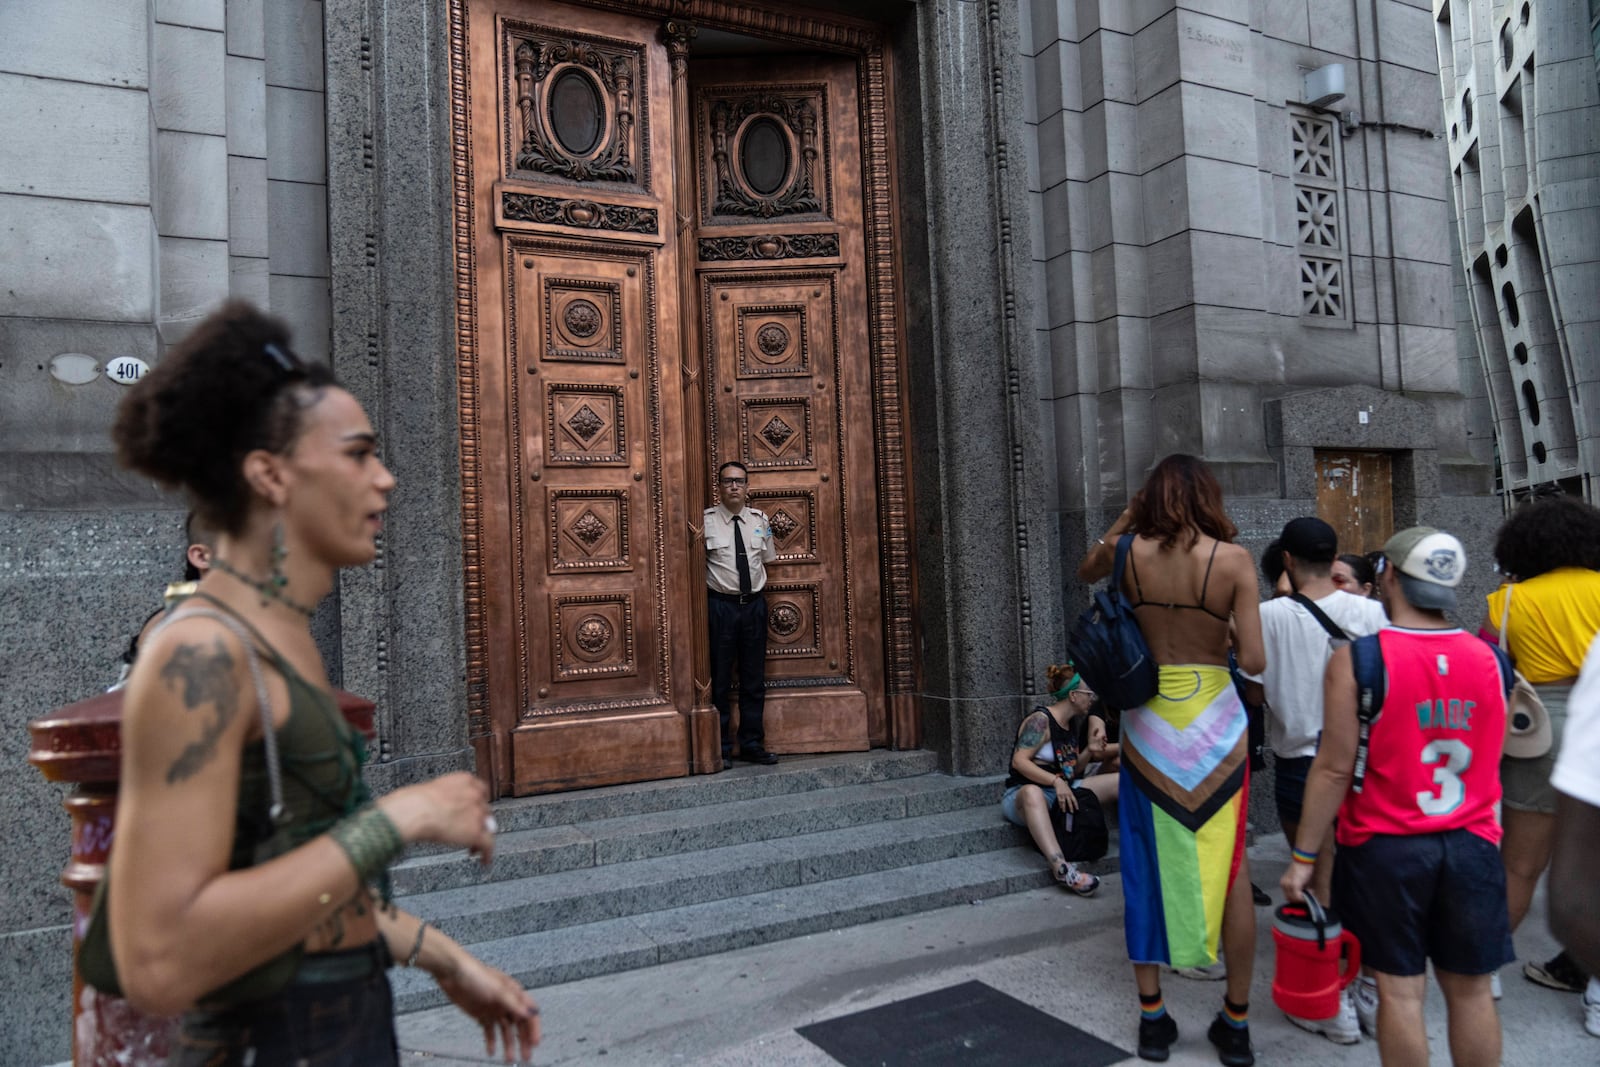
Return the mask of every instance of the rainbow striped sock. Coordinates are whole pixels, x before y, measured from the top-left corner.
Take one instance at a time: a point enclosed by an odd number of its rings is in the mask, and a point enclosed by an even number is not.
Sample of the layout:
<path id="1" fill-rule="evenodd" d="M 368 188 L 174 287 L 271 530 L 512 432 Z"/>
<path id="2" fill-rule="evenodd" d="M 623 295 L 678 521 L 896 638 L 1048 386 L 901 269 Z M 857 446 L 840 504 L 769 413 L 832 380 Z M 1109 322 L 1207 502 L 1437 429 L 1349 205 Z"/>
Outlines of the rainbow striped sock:
<path id="1" fill-rule="evenodd" d="M 1167 1014 L 1163 996 L 1159 991 L 1152 996 L 1140 994 L 1141 1014 L 1142 1019 L 1152 1021 L 1158 1020 Z"/>
<path id="2" fill-rule="evenodd" d="M 1236 1005 L 1224 997 L 1224 1009 L 1223 1016 L 1229 1025 L 1237 1029 L 1242 1029 L 1248 1027 L 1248 1002 L 1242 1005 Z"/>

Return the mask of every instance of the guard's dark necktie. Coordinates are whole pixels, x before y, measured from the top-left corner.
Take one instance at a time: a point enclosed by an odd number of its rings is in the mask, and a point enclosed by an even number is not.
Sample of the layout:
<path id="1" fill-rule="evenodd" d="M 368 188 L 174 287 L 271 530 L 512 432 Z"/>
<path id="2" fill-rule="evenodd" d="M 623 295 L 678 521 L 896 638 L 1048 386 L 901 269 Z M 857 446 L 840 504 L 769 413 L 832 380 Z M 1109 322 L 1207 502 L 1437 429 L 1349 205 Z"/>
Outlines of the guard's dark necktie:
<path id="1" fill-rule="evenodd" d="M 736 515 L 731 517 L 734 524 L 734 544 L 739 582 L 740 595 L 749 595 L 752 591 L 752 581 L 744 542 L 741 531 L 742 524 L 740 516 Z"/>

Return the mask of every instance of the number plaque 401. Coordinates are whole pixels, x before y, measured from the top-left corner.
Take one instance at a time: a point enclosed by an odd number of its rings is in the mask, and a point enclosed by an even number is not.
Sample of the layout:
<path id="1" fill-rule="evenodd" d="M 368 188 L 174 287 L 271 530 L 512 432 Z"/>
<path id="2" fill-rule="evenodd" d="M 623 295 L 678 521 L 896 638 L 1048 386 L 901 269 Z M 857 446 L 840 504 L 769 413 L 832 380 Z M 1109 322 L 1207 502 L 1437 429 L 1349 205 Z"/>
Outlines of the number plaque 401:
<path id="1" fill-rule="evenodd" d="M 131 385 L 138 381 L 149 369 L 149 365 L 138 357 L 124 355 L 112 358 L 105 364 L 105 373 L 109 379 L 123 385 Z"/>

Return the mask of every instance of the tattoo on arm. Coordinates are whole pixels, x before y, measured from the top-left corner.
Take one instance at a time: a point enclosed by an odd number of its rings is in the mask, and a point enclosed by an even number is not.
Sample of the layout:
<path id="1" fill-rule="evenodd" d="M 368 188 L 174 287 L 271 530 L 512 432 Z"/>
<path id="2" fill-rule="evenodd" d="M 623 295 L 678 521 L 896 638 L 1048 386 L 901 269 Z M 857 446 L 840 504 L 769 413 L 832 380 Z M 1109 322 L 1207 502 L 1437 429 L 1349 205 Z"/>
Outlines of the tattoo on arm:
<path id="1" fill-rule="evenodd" d="M 212 705 L 215 709 L 214 716 L 202 726 L 200 737 L 187 745 L 167 770 L 166 780 L 169 785 L 179 783 L 199 772 L 216 754 L 218 740 L 237 714 L 239 701 L 234 679 L 233 661 L 222 641 L 216 639 L 211 653 L 196 645 L 180 645 L 160 672 L 169 688 L 180 689 L 185 709 L 191 712 L 205 705 Z"/>
<path id="2" fill-rule="evenodd" d="M 1021 728 L 1015 748 L 1019 750 L 1031 750 L 1036 749 L 1042 745 L 1045 739 L 1049 736 L 1045 713 L 1041 711 L 1036 711 L 1028 717 Z"/>

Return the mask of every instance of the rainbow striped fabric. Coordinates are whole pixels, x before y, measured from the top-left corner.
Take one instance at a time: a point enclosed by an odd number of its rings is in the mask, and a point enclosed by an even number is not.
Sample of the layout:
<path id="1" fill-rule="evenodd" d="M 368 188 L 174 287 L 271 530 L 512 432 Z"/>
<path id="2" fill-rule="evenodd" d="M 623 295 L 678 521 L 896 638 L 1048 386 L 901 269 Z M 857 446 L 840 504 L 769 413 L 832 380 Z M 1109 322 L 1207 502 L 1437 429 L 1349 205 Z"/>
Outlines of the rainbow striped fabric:
<path id="1" fill-rule="evenodd" d="M 1224 901 L 1243 857 L 1248 787 L 1247 716 L 1226 667 L 1207 665 L 1161 666 L 1159 695 L 1143 707 L 1125 712 L 1121 719 L 1122 765 L 1118 805 L 1126 939 L 1130 960 L 1139 963 L 1167 963 L 1175 967 L 1202 966 L 1216 961 Z"/>

